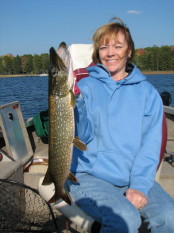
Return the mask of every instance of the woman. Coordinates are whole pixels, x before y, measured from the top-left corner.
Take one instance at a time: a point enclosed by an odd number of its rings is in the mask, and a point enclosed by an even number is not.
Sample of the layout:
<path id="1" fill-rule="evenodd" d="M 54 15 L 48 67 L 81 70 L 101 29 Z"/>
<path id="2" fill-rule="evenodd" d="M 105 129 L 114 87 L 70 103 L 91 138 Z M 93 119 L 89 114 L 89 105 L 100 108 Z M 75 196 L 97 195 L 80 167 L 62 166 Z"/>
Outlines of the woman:
<path id="1" fill-rule="evenodd" d="M 174 232 L 174 201 L 154 180 L 159 160 L 162 136 L 162 129 L 163 107 L 161 98 L 156 90 L 146 79 L 137 68 L 136 66 L 130 63 L 134 53 L 134 44 L 129 30 L 119 18 L 117 22 L 112 22 L 102 26 L 96 31 L 93 37 L 94 44 L 93 61 L 98 65 L 88 68 L 89 77 L 85 78 L 78 82 L 78 86 L 81 94 L 77 96 L 75 113 L 76 121 L 76 134 L 87 144 L 88 150 L 83 152 L 75 148 L 73 152 L 72 171 L 76 176 L 79 182 L 78 184 L 68 181 L 69 188 L 77 203 L 83 210 L 101 224 L 100 232 L 137 233 L 141 223 L 141 217 L 149 224 L 149 228 L 153 233 L 157 232 L 170 233 Z"/>

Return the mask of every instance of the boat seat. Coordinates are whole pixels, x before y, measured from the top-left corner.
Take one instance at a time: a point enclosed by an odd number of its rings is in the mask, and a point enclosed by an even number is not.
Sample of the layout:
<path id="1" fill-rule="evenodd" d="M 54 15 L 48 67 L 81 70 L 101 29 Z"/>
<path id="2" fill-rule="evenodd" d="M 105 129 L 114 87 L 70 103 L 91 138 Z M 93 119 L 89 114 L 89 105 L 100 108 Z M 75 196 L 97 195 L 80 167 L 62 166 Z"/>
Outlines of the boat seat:
<path id="1" fill-rule="evenodd" d="M 61 199 L 52 205 L 53 208 L 55 208 L 61 213 L 65 216 L 71 221 L 77 225 L 85 231 L 93 233 L 95 233 L 100 232 L 94 227 L 98 226 L 93 218 L 89 216 L 80 209 L 76 204 L 71 194 L 67 188 L 66 186 L 65 188 L 72 201 L 72 205 L 70 206 L 64 201 Z M 88 76 L 88 71 L 87 73 L 86 67 L 88 67 L 94 65 L 92 62 L 92 52 L 93 48 L 89 45 L 83 45 L 79 44 L 81 45 L 71 45 L 69 48 L 73 62 L 73 71 L 75 79 L 74 88 L 74 93 L 77 94 L 79 93 L 79 90 L 76 84 L 81 78 L 84 78 Z M 45 186 L 42 185 L 43 177 L 39 180 L 38 186 L 38 190 L 41 196 L 47 201 L 54 195 L 54 184 L 52 184 Z M 164 114 L 163 123 L 163 127 L 161 151 L 160 155 L 160 159 L 158 167 L 159 168 L 163 157 L 165 152 L 167 137 L 167 127 L 165 115 Z M 155 179 L 159 179 L 159 174 L 157 173 L 158 178 Z"/>

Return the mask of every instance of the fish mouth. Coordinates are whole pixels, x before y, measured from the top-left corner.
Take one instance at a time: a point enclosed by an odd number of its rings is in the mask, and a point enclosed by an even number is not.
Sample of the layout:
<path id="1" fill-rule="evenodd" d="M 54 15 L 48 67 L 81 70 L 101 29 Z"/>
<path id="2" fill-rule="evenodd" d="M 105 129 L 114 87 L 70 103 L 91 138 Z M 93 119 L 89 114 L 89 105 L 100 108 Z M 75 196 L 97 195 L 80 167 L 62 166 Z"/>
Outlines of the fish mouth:
<path id="1" fill-rule="evenodd" d="M 67 68 L 62 60 L 59 56 L 56 51 L 53 47 L 51 47 L 49 53 L 50 51 L 50 63 L 52 64 L 50 64 L 52 68 L 50 68 L 57 71 L 55 72 L 63 71 L 67 71 Z"/>
<path id="2" fill-rule="evenodd" d="M 50 51 L 50 57 L 49 76 L 49 95 L 55 95 L 62 96 L 66 96 L 69 90 L 68 86 L 67 85 L 67 68 L 62 59 L 58 54 L 54 47 L 51 47 L 49 53 Z"/>
<path id="3" fill-rule="evenodd" d="M 57 54 L 54 48 L 52 47 L 51 46 L 49 53 L 50 51 L 50 60 L 52 64 L 52 65 L 56 66 L 56 60 Z"/>

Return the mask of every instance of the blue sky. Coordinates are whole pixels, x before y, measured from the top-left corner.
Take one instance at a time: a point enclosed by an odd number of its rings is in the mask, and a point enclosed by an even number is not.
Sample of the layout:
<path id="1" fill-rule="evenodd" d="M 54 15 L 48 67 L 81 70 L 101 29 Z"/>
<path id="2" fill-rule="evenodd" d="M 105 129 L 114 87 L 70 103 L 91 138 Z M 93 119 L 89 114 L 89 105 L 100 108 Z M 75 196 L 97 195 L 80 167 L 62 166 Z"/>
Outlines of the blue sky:
<path id="1" fill-rule="evenodd" d="M 98 27 L 108 22 L 114 16 L 120 17 L 130 29 L 136 48 L 141 48 L 155 46 L 174 45 L 174 0 L 0 0 L 0 55 L 4 55 L 11 52 L 14 55 L 35 54 L 48 53 L 51 46 L 57 48 L 60 42 L 64 41 L 69 45 L 75 43 L 92 43 L 91 39 L 93 34 Z"/>

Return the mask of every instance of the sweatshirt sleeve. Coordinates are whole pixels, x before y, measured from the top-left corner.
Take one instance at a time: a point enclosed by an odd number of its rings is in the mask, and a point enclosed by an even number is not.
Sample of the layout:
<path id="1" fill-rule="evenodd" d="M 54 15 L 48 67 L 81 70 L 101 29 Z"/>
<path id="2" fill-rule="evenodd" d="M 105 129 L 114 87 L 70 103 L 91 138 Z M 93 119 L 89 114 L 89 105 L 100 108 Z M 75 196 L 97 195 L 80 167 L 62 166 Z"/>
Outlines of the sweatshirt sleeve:
<path id="1" fill-rule="evenodd" d="M 93 123 L 87 110 L 85 98 L 84 98 L 81 93 L 76 99 L 76 106 L 74 111 L 75 119 L 75 136 L 77 136 L 81 139 L 80 140 L 87 144 L 93 139 L 94 132 L 94 128 Z"/>
<path id="2" fill-rule="evenodd" d="M 141 145 L 139 150 L 136 156 L 131 170 L 130 181 L 130 188 L 138 190 L 147 195 L 149 190 L 153 185 L 160 156 L 160 152 L 162 139 L 162 128 L 163 112 L 163 108 L 162 101 L 160 96 L 155 89 L 147 98 L 143 120 L 142 134 Z"/>

